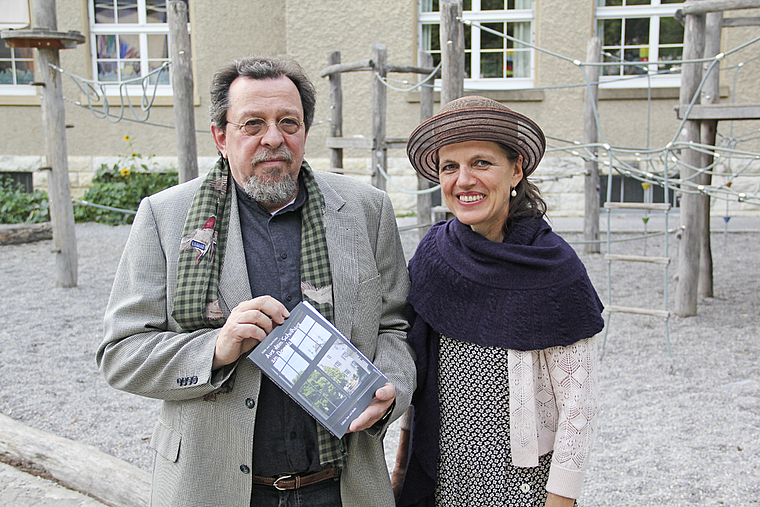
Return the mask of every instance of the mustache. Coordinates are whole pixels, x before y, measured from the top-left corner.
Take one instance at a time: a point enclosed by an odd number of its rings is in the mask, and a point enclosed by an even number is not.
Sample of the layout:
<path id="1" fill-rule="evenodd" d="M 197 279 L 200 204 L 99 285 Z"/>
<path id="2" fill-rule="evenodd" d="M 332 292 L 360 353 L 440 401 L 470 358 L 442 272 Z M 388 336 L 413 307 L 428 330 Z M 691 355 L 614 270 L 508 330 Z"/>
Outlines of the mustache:
<path id="1" fill-rule="evenodd" d="M 251 165 L 255 165 L 259 163 L 280 160 L 290 163 L 294 162 L 294 157 L 291 151 L 284 147 L 280 147 L 273 150 L 267 149 L 254 155 L 251 161 Z"/>

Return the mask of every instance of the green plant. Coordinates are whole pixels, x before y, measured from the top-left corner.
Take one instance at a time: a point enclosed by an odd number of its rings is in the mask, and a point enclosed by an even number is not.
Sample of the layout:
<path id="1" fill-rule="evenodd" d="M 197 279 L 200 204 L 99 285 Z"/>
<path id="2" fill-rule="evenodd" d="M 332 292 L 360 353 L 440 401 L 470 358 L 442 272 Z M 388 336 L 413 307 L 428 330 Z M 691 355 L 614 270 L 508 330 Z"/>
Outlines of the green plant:
<path id="1" fill-rule="evenodd" d="M 143 198 L 178 183 L 178 175 L 176 171 L 151 172 L 140 154 L 131 151 L 131 142 L 128 135 L 123 138 L 128 142 L 131 154 L 121 158 L 118 162 L 110 166 L 102 164 L 93 180 L 93 184 L 81 200 L 94 204 L 126 210 L 135 211 Z M 86 205 L 79 205 L 74 210 L 75 220 L 79 222 L 92 221 L 112 225 L 131 224 L 135 215 L 117 211 L 113 211 Z"/>
<path id="2" fill-rule="evenodd" d="M 40 190 L 36 190 L 31 193 L 24 192 L 22 185 L 4 178 L 0 178 L 0 223 L 10 224 L 27 223 L 37 223 L 49 221 L 50 217 L 49 202 L 47 193 Z"/>

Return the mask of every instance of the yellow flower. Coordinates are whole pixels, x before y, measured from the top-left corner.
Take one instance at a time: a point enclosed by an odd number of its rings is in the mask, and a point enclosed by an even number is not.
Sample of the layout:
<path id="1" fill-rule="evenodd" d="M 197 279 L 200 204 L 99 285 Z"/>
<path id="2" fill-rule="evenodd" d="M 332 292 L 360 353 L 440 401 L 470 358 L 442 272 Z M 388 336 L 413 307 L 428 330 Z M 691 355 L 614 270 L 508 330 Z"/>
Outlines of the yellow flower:
<path id="1" fill-rule="evenodd" d="M 128 168 L 124 168 L 120 170 L 120 172 L 121 176 L 126 177 L 130 174 L 130 169 Z"/>
<path id="2" fill-rule="evenodd" d="M 125 141 L 128 142 L 130 141 L 130 139 L 129 135 L 125 135 L 124 138 Z"/>
<path id="3" fill-rule="evenodd" d="M 136 152 L 132 152 L 132 157 L 135 157 L 136 156 Z"/>

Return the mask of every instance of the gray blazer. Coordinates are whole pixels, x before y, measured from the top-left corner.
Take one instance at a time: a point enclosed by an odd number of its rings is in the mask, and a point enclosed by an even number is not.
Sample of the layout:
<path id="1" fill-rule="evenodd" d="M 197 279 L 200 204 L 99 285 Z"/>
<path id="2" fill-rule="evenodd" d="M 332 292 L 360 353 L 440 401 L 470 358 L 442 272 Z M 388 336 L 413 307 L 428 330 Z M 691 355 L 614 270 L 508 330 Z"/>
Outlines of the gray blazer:
<path id="1" fill-rule="evenodd" d="M 253 437 L 261 373 L 247 358 L 213 372 L 211 368 L 218 328 L 185 333 L 171 316 L 176 287 L 177 260 L 184 221 L 194 194 L 201 182 L 199 178 L 142 200 L 117 272 L 105 316 L 105 337 L 97 352 L 97 363 L 107 382 L 116 389 L 163 400 L 159 417 L 150 444 L 155 451 L 151 506 L 249 506 L 252 485 L 250 473 Z M 325 199 L 325 223 L 334 290 L 336 325 L 396 386 L 396 405 L 389 423 L 402 415 L 409 405 L 416 381 L 412 352 L 405 340 L 408 325 L 403 314 L 409 281 L 391 202 L 386 194 L 370 186 L 339 175 L 314 172 Z M 340 481 L 343 506 L 394 506 L 394 501 L 381 443 L 387 426 L 380 431 L 365 431 L 348 435 L 348 463 Z M 251 299 L 236 201 L 233 197 L 228 240 L 219 286 L 220 303 L 226 315 L 240 302 Z"/>

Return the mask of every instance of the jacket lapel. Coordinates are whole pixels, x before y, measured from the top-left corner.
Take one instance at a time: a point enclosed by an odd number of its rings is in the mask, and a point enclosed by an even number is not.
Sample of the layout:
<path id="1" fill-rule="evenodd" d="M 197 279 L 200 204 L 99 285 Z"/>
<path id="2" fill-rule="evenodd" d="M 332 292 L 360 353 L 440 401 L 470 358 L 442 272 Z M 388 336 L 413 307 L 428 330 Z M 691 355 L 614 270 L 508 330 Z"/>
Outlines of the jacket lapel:
<path id="1" fill-rule="evenodd" d="M 333 294 L 335 321 L 335 325 L 347 338 L 351 339 L 351 330 L 353 326 L 354 305 L 358 283 L 359 272 L 356 251 L 356 223 L 354 217 L 342 211 L 346 201 L 336 192 L 315 172 L 317 180 L 325 200 L 325 225 L 333 288 Z"/>

